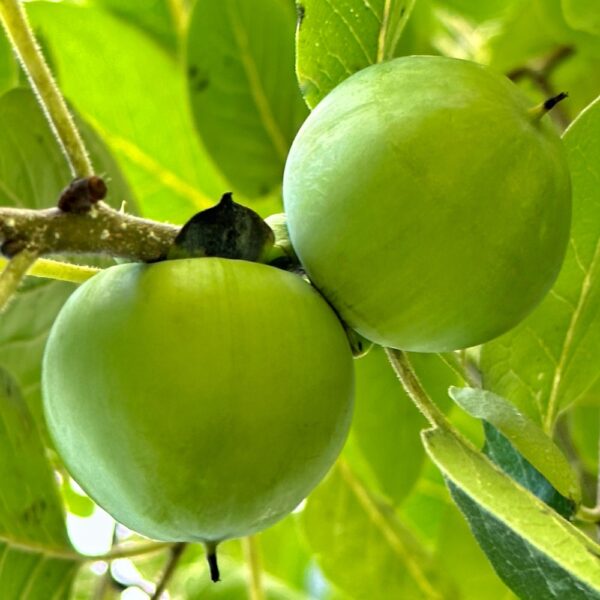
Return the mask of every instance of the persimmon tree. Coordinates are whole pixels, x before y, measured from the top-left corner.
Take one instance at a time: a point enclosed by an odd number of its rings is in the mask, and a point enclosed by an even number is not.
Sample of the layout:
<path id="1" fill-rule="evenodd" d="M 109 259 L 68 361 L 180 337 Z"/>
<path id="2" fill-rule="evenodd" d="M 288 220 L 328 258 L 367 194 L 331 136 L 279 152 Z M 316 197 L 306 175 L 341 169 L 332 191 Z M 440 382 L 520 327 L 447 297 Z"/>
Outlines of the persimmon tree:
<path id="1" fill-rule="evenodd" d="M 600 598 L 600 565 L 598 487 L 600 318 L 597 309 L 600 291 L 600 10 L 594 0 L 303 0 L 295 6 L 293 0 L 90 0 L 86 3 L 0 0 L 0 169 L 1 314 L 0 319 L 0 597 L 10 599 L 151 597 L 164 598 L 340 599 L 345 598 L 451 599 L 522 598 L 531 600 Z M 110 268 L 120 262 L 151 265 L 164 261 L 245 259 L 269 264 L 255 269 L 280 269 L 314 299 L 282 216 L 282 184 L 288 153 L 304 120 L 343 81 L 373 65 L 412 55 L 438 55 L 473 61 L 512 80 L 562 141 L 572 188 L 572 215 L 566 256 L 553 287 L 537 307 L 509 332 L 476 347 L 436 353 L 375 346 L 345 326 L 354 355 L 355 405 L 350 433 L 340 457 L 325 478 L 292 513 L 261 533 L 219 543 L 221 583 L 211 583 L 202 545 L 192 540 L 151 541 L 109 519 L 73 478 L 90 469 L 79 441 L 66 450 L 52 438 L 62 425 L 55 417 L 49 429 L 42 403 L 42 360 L 48 334 L 64 304 L 84 282 L 112 281 L 110 273 L 140 272 L 139 264 Z M 131 470 L 121 424 L 88 408 L 82 429 L 100 454 L 111 448 L 97 474 L 123 456 L 111 485 Z M 61 383 L 48 383 L 46 392 L 69 405 L 73 432 L 76 428 L 75 398 L 86 394 L 80 379 L 66 396 L 70 369 L 95 369 L 92 344 L 69 362 L 57 332 L 51 342 L 53 373 L 60 372 Z M 254 319 L 235 321 L 255 348 L 251 322 L 260 343 L 279 344 L 277 331 L 265 333 L 265 314 L 291 308 L 261 289 Z M 239 387 L 250 380 L 277 396 L 285 363 L 273 354 L 272 372 L 244 374 L 256 361 L 233 361 L 229 380 Z M 165 497 L 180 497 L 187 484 L 178 480 L 178 491 L 145 484 L 135 522 L 155 521 Z M 122 363 L 112 386 L 110 368 L 99 374 L 91 398 L 106 398 L 117 387 L 132 397 L 125 375 L 141 382 L 144 369 Z M 495 186 L 510 190 L 505 171 L 490 167 L 476 182 L 488 225 L 502 223 L 487 200 Z M 180 429 L 161 446 L 147 444 L 149 455 L 160 456 L 162 485 L 170 462 L 175 473 L 194 471 L 176 448 Z M 294 389 L 314 390 L 312 375 L 326 376 L 328 359 L 307 370 L 319 355 L 294 353 Z M 193 367 L 198 351 L 184 343 L 163 362 L 187 361 L 183 377 L 211 375 Z M 448 155 L 464 141 L 441 126 L 428 133 Z M 87 552 L 81 538 L 101 518 L 105 543 Z M 110 311 L 86 315 L 82 303 L 72 320 L 102 327 L 110 321 Z M 115 338 L 121 357 L 140 347 L 136 320 L 127 343 Z M 182 322 L 200 293 L 186 282 L 189 304 L 175 311 Z M 279 459 L 276 442 L 269 457 L 256 455 L 260 468 Z M 244 438 L 245 465 L 251 465 L 253 434 Z M 216 381 L 224 360 L 205 356 Z M 319 157 L 303 156 L 305 167 L 318 175 Z M 268 410 L 246 417 L 254 430 Z M 232 486 L 251 496 L 251 479 Z M 143 453 L 144 437 L 131 444 L 138 459 Z M 231 296 L 227 299 L 244 315 L 243 298 Z M 309 446 L 319 437 L 312 431 L 299 439 Z M 139 431 L 161 420 L 139 418 Z M 453 286 L 465 286 L 464 263 Z M 309 321 L 291 327 L 301 339 Z M 192 459 L 211 461 L 211 452 L 204 450 Z M 416 258 L 420 251 L 419 231 L 413 231 Z M 194 497 L 186 497 L 181 510 L 192 510 Z M 312 460 L 310 447 L 294 464 Z M 322 303 L 323 324 L 334 314 Z M 201 384 L 174 386 L 197 393 Z M 124 486 L 129 504 L 137 486 Z M 427 275 L 420 262 L 410 276 Z M 120 316 L 130 309 L 115 297 Z M 138 436 L 135 419 L 127 424 L 132 436 Z M 212 579 L 218 579 L 214 557 L 210 561 Z M 121 515 L 110 499 L 103 508 Z M 294 221 L 302 222 L 301 208 L 294 207 Z M 160 299 L 174 295 L 158 286 Z M 490 126 L 503 136 L 505 123 Z M 149 303 L 140 295 L 135 311 Z M 203 486 L 190 481 L 191 495 Z M 364 168 L 372 164 L 366 145 Z M 347 268 L 342 259 L 330 271 Z M 513 293 L 525 293 L 522 280 Z"/>

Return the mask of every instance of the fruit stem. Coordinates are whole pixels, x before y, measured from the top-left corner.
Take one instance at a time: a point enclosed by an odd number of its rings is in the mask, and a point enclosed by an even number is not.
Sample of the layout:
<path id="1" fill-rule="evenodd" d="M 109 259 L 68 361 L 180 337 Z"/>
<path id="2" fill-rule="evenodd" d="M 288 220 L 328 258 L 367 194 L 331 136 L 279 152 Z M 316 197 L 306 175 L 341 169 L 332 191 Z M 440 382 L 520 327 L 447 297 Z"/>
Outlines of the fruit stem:
<path id="1" fill-rule="evenodd" d="M 215 583 L 220 581 L 220 573 L 218 565 L 217 554 L 217 542 L 205 542 L 206 557 L 209 567 L 211 579 Z"/>
<path id="2" fill-rule="evenodd" d="M 537 122 L 546 114 L 562 101 L 568 97 L 568 92 L 562 92 L 558 94 L 549 98 L 539 105 L 536 106 L 529 110 L 533 122 Z"/>
<path id="3" fill-rule="evenodd" d="M 385 350 L 391 365 L 409 397 L 431 425 L 461 437 L 446 417 L 429 396 L 422 385 L 410 363 L 408 356 L 405 352 L 391 348 L 386 348 Z"/>
<path id="4" fill-rule="evenodd" d="M 77 128 L 40 49 L 36 41 L 22 4 L 20 0 L 0 0 L 0 17 L 12 46 L 16 53 L 37 95 L 38 100 L 63 151 L 74 177 L 85 177 L 93 175 L 93 167 L 79 132 Z"/>

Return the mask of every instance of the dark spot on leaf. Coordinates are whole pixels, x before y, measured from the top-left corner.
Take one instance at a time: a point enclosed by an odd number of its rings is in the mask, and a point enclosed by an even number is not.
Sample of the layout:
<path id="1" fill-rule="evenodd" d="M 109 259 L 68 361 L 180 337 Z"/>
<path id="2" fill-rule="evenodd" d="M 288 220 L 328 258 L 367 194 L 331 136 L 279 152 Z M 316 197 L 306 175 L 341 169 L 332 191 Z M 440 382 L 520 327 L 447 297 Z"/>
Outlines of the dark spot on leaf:
<path id="1" fill-rule="evenodd" d="M 188 69 L 188 77 L 190 81 L 190 86 L 193 91 L 198 92 L 202 92 L 208 87 L 209 83 L 209 79 L 208 74 L 204 71 L 200 69 L 195 65 L 191 65 Z"/>
<path id="2" fill-rule="evenodd" d="M 406 11 L 406 7 L 403 6 L 400 11 L 400 17 L 401 19 L 404 15 Z"/>
<path id="3" fill-rule="evenodd" d="M 206 79 L 198 79 L 193 85 L 193 87 L 194 91 L 199 92 L 203 92 L 209 86 L 209 82 L 208 78 L 204 78 Z"/>
<path id="4" fill-rule="evenodd" d="M 47 505 L 46 501 L 42 498 L 40 498 L 27 507 L 20 515 L 20 520 L 21 520 L 27 523 L 37 523 L 41 522 L 44 513 L 46 509 Z"/>

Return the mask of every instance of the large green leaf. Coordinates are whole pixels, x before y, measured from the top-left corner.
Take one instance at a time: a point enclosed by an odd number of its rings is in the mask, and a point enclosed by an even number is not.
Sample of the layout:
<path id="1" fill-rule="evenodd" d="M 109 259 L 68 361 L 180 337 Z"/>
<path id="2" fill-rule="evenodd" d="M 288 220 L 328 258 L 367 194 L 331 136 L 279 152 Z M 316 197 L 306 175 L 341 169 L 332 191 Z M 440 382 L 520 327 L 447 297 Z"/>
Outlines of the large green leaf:
<path id="1" fill-rule="evenodd" d="M 600 4 L 595 0 L 561 0 L 561 4 L 565 21 L 571 28 L 589 33 L 596 36 L 600 36 Z"/>
<path id="2" fill-rule="evenodd" d="M 561 411 L 586 399 L 600 380 L 600 371 L 589 366 L 600 361 L 600 231 L 597 226 L 600 217 L 600 100 L 597 100 L 574 122 L 563 136 L 572 176 L 573 194 L 573 217 L 571 237 L 566 259 L 556 284 L 541 305 L 522 323 L 514 330 L 483 347 L 481 363 L 485 387 L 512 401 L 524 412 L 543 425 L 547 432 L 551 432 Z"/>
<path id="3" fill-rule="evenodd" d="M 0 463 L 1 469 L 0 506 L 0 597 L 4 600 L 67 598 L 77 565 L 66 536 L 62 511 L 52 470 L 41 440 L 44 429 L 40 393 L 40 363 L 48 331 L 57 313 L 74 287 L 70 284 L 32 280 L 27 281 L 0 320 L 0 372 L 6 395 L 0 397 Z M 67 164 L 34 96 L 29 90 L 14 89 L 0 97 L 0 130 L 5 133 L 0 138 L 0 205 L 36 208 L 52 206 L 71 177 Z M 80 124 L 94 163 L 110 183 L 109 201 L 117 205 L 125 199 L 132 205 L 132 197 L 116 165 L 97 136 L 86 125 Z"/>
<path id="4" fill-rule="evenodd" d="M 412 534 L 398 519 L 391 507 L 374 496 L 361 482 L 344 462 L 339 462 L 327 478 L 309 497 L 300 518 L 304 532 L 321 568 L 330 580 L 353 598 L 370 598 L 376 600 L 388 598 L 409 598 L 449 600 L 457 596 L 438 570 L 431 557 Z"/>
<path id="5" fill-rule="evenodd" d="M 302 0 L 298 5 L 299 18 L 297 34 L 297 49 L 296 62 L 299 84 L 307 104 L 312 108 L 332 89 L 352 74 L 370 65 L 393 57 L 400 37 L 414 5 L 415 0 L 342 0 L 334 2 L 325 2 L 321 0 Z"/>
<path id="6" fill-rule="evenodd" d="M 99 8 L 41 2 L 27 5 L 31 20 L 42 33 L 52 51 L 62 90 L 82 115 L 91 122 L 112 150 L 132 185 L 142 212 L 149 217 L 180 222 L 186 221 L 193 213 L 214 203 L 224 190 L 225 186 L 196 138 L 185 92 L 184 76 L 174 59 L 136 28 Z"/>
<path id="7" fill-rule="evenodd" d="M 488 422 L 483 422 L 486 439 L 483 452 L 510 477 L 515 481 L 531 492 L 566 519 L 571 519 L 577 508 L 577 503 L 572 499 L 559 493 L 544 475 L 530 463 L 501 432 Z"/>
<path id="8" fill-rule="evenodd" d="M 0 30 L 0 94 L 17 85 L 18 79 L 18 70 L 19 68 L 6 36 L 3 30 Z"/>
<path id="9" fill-rule="evenodd" d="M 570 23 L 565 19 L 566 14 L 563 10 L 564 5 L 562 0 L 533 0 L 533 4 L 538 15 L 538 26 L 545 29 L 548 35 L 552 36 L 555 41 L 561 44 L 576 45 L 578 52 L 600 57 L 600 37 L 579 27 L 583 18 L 587 21 L 587 27 L 594 27 L 594 12 L 596 8 L 591 4 L 597 5 L 596 1 L 577 0 L 576 4 L 588 4 L 587 16 L 579 15 L 577 19 L 577 27 L 573 28 L 572 24 L 574 15 L 570 15 L 569 19 Z"/>
<path id="10" fill-rule="evenodd" d="M 485 554 L 470 532 L 468 525 L 452 500 L 439 470 L 431 461 L 427 461 L 417 484 L 399 509 L 402 521 L 416 533 L 437 559 L 440 569 L 452 575 L 460 600 L 514 600 L 513 595 L 495 572 Z"/>
<path id="11" fill-rule="evenodd" d="M 4 370 L 0 368 L 0 478 L 2 482 L 0 489 L 0 597 L 4 600 L 67 598 L 78 563 L 77 559 L 69 559 L 70 547 L 66 533 L 61 504 L 54 481 L 54 477 L 45 454 L 45 449 L 34 422 L 14 380 Z"/>
<path id="12" fill-rule="evenodd" d="M 488 391 L 474 388 L 460 388 L 452 387 L 449 391 L 450 395 L 460 407 L 473 416 L 491 425 L 505 437 L 515 449 L 553 485 L 559 493 L 577 503 L 581 498 L 581 490 L 577 475 L 563 453 L 542 429 L 520 412 L 508 401 Z M 486 437 L 490 440 L 486 430 Z"/>
<path id="13" fill-rule="evenodd" d="M 347 452 L 346 457 L 353 469 L 360 473 L 363 478 L 370 471 L 369 482 L 374 476 L 377 488 L 395 504 L 399 504 L 409 492 L 418 478 L 423 464 L 424 454 L 419 434 L 426 421 L 407 396 L 392 369 L 383 349 L 377 347 L 371 350 L 366 356 L 355 361 L 356 387 L 355 412 L 351 431 L 353 451 Z M 411 360 L 423 384 L 432 396 L 445 402 L 449 385 L 458 383 L 456 375 L 438 354 L 412 354 Z"/>
<path id="14" fill-rule="evenodd" d="M 55 204 L 61 191 L 72 178 L 64 157 L 33 94 L 29 90 L 14 89 L 0 97 L 0 131 L 5 132 L 0 138 L 0 205 L 30 208 L 45 208 Z M 17 298 L 0 318 L 0 365 L 9 370 L 18 381 L 25 398 L 37 421 L 42 423 L 40 393 L 40 364 L 47 333 L 60 307 L 74 288 L 70 284 L 37 280 L 26 281 Z M 132 206 L 132 196 L 115 163 L 102 143 L 90 128 L 80 123 L 84 137 L 98 171 L 104 174 L 109 182 L 109 202 L 116 206 L 125 200 Z"/>
<path id="15" fill-rule="evenodd" d="M 446 478 L 454 499 L 465 515 L 475 536 L 500 576 L 522 600 L 596 600 L 600 598 L 600 547 L 531 494 L 500 471 L 485 457 L 448 432 L 437 429 L 423 432 L 423 439 L 427 452 Z"/>
<path id="16" fill-rule="evenodd" d="M 133 26 L 137 27 L 150 36 L 169 51 L 174 52 L 178 45 L 176 16 L 174 12 L 182 3 L 169 0 L 94 0 L 95 4 L 106 8 Z"/>
<path id="17" fill-rule="evenodd" d="M 175 593 L 174 597 L 189 600 L 248 600 L 249 594 L 250 576 L 246 566 L 230 559 L 224 558 L 219 562 L 223 577 L 217 586 L 211 581 L 205 568 L 190 567 L 181 570 L 169 588 Z M 311 596 L 295 590 L 287 585 L 285 581 L 279 580 L 265 573 L 262 577 L 262 588 L 264 595 L 264 600 L 310 600 Z"/>
<path id="18" fill-rule="evenodd" d="M 192 14 L 187 43 L 188 86 L 196 127 L 217 165 L 235 188 L 251 197 L 262 196 L 280 187 L 287 153 L 297 131 L 308 112 L 299 92 L 294 72 L 294 12 L 292 3 L 280 0 L 197 0 Z"/>

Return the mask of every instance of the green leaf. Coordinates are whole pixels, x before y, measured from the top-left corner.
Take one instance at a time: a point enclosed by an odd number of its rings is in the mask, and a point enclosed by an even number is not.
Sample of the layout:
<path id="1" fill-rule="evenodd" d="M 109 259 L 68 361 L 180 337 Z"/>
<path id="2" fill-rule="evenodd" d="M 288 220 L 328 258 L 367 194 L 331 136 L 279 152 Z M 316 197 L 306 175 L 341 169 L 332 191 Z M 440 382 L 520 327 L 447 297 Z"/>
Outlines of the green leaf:
<path id="1" fill-rule="evenodd" d="M 70 598 L 73 581 L 79 566 L 77 562 L 53 557 L 43 552 L 23 551 L 8 544 L 0 543 L 0 593 L 3 600 L 46 600 L 50 597 L 54 600 L 66 600 Z"/>
<path id="2" fill-rule="evenodd" d="M 310 565 L 311 557 L 300 535 L 299 527 L 297 523 L 296 515 L 292 514 L 275 525 L 260 533 L 257 537 L 262 558 L 262 562 L 265 572 L 278 579 L 287 583 L 290 588 L 301 590 L 306 587 L 306 580 Z"/>
<path id="3" fill-rule="evenodd" d="M 47 334 L 55 316 L 74 287 L 69 284 L 31 279 L 27 281 L 0 320 L 0 373 L 5 395 L 0 395 L 0 480 L 0 597 L 7 600 L 67 598 L 78 563 L 67 539 L 62 508 L 51 468 L 41 439 L 44 429 L 40 390 L 40 364 Z M 0 137 L 0 205 L 39 208 L 55 205 L 60 192 L 71 180 L 70 170 L 34 96 L 29 90 L 14 89 L 0 97 L 0 128 L 5 134 Z M 110 183 L 110 201 L 117 204 L 132 197 L 116 165 L 97 136 L 87 126 L 80 124 L 94 162 Z"/>
<path id="4" fill-rule="evenodd" d="M 355 361 L 356 389 L 355 411 L 351 433 L 353 440 L 377 483 L 377 488 L 395 504 L 400 503 L 418 479 L 424 461 L 424 453 L 418 432 L 427 423 L 407 396 L 392 369 L 383 349 L 375 347 L 364 357 Z M 457 383 L 456 377 L 439 355 L 431 354 L 412 354 L 411 359 L 423 384 L 433 397 L 445 399 L 448 386 Z M 354 470 L 364 473 L 355 456 L 348 453 L 346 457 Z"/>
<path id="5" fill-rule="evenodd" d="M 194 563 L 179 568 L 168 588 L 173 597 L 188 600 L 249 600 L 250 575 L 248 566 L 241 561 L 224 554 L 218 558 L 222 577 L 217 586 L 211 580 L 201 558 Z M 310 600 L 311 596 L 301 592 L 288 585 L 286 581 L 277 578 L 263 571 L 262 576 L 262 586 L 266 600 Z"/>
<path id="6" fill-rule="evenodd" d="M 521 4 L 521 0 L 478 0 L 476 3 L 471 0 L 437 0 L 437 4 L 456 12 L 476 22 L 501 19 L 504 14 L 512 9 L 515 4 Z"/>
<path id="7" fill-rule="evenodd" d="M 197 129 L 211 155 L 232 186 L 249 197 L 263 196 L 280 187 L 287 153 L 298 129 L 308 112 L 299 92 L 294 73 L 294 12 L 292 2 L 279 0 L 198 0 L 192 13 L 187 42 L 187 63 L 189 95 Z"/>
<path id="8" fill-rule="evenodd" d="M 194 213 L 213 204 L 220 196 L 225 187 L 193 133 L 193 125 L 187 101 L 183 74 L 170 56 L 136 28 L 100 9 L 73 5 L 41 2 L 28 5 L 28 12 L 32 21 L 42 32 L 52 51 L 61 89 L 77 109 L 95 128 L 107 143 L 118 160 L 134 190 L 142 213 L 149 217 L 176 222 L 185 221 Z"/>
<path id="9" fill-rule="evenodd" d="M 488 422 L 483 422 L 486 439 L 483 452 L 510 477 L 515 481 L 531 492 L 562 516 L 567 519 L 573 516 L 578 504 L 573 500 L 562 495 L 552 485 L 544 475 L 529 462 L 522 455 L 511 443 L 507 438 Z"/>
<path id="10" fill-rule="evenodd" d="M 166 0 L 114 0 L 94 0 L 95 4 L 105 8 L 131 25 L 138 28 L 151 37 L 170 52 L 175 52 L 178 44 L 177 33 L 173 12 L 179 3 Z"/>
<path id="11" fill-rule="evenodd" d="M 533 3 L 528 1 L 515 6 L 503 19 L 494 23 L 495 27 L 486 42 L 485 49 L 488 56 L 486 62 L 498 71 L 508 73 L 523 66 L 534 59 L 544 56 L 555 49 L 557 45 L 556 40 L 551 37 L 544 28 L 539 26 L 540 17 Z"/>
<path id="12" fill-rule="evenodd" d="M 354 598 L 416 598 L 448 600 L 456 596 L 437 569 L 430 555 L 405 526 L 399 521 L 392 508 L 371 494 L 343 461 L 338 461 L 337 466 L 309 497 L 300 518 L 308 542 L 326 576 L 337 586 Z"/>
<path id="13" fill-rule="evenodd" d="M 577 503 L 581 500 L 581 491 L 578 477 L 563 453 L 549 437 L 534 422 L 518 411 L 516 407 L 503 398 L 483 389 L 450 387 L 449 392 L 452 399 L 464 410 L 471 415 L 491 425 L 506 438 L 509 443 L 534 467 L 538 470 L 561 495 Z M 487 444 L 491 443 L 489 435 L 495 435 L 486 427 Z"/>
<path id="14" fill-rule="evenodd" d="M 18 84 L 19 74 L 19 67 L 6 36 L 2 30 L 0 30 L 0 95 Z"/>
<path id="15" fill-rule="evenodd" d="M 420 478 L 410 495 L 399 508 L 401 520 L 421 538 L 426 546 L 430 548 L 443 572 L 452 574 L 453 580 L 459 591 L 458 596 L 461 600 L 484 600 L 491 599 L 514 600 L 514 597 L 492 567 L 485 554 L 471 533 L 460 511 L 453 502 L 440 472 L 431 461 L 427 461 Z"/>
<path id="16" fill-rule="evenodd" d="M 566 416 L 567 426 L 570 438 L 575 448 L 577 457 L 581 460 L 584 468 L 592 475 L 598 473 L 599 465 L 598 447 L 600 438 L 600 406 L 577 406 L 570 410 Z"/>
<path id="17" fill-rule="evenodd" d="M 563 7 L 562 0 L 533 0 L 533 5 L 538 16 L 538 26 L 546 31 L 546 34 L 552 37 L 556 43 L 577 46 L 577 51 L 592 56 L 600 57 L 600 37 L 592 34 L 588 32 L 572 28 L 566 20 L 563 11 Z"/>
<path id="18" fill-rule="evenodd" d="M 569 407 L 584 402 L 600 381 L 600 371 L 589 367 L 600 360 L 600 313 L 597 309 L 600 302 L 600 231 L 597 226 L 600 216 L 600 101 L 596 100 L 570 127 L 563 136 L 572 176 L 573 196 L 573 217 L 570 243 L 562 270 L 554 287 L 539 307 L 519 326 L 507 334 L 483 346 L 481 357 L 484 387 L 514 402 L 518 408 L 543 426 L 548 433 L 552 431 L 558 415 Z"/>
<path id="19" fill-rule="evenodd" d="M 62 497 L 69 512 L 77 516 L 85 518 L 92 516 L 95 510 L 95 504 L 87 495 L 83 495 L 77 491 L 72 487 L 70 477 L 64 472 L 62 481 L 61 490 Z"/>
<path id="20" fill-rule="evenodd" d="M 57 598 L 66 598 L 77 566 L 77 561 L 67 558 L 71 550 L 64 525 L 64 518 L 52 471 L 48 463 L 41 438 L 14 379 L 4 370 L 0 368 L 0 479 L 2 483 L 0 490 L 0 597 L 7 600 L 29 598 L 46 599 L 55 594 Z"/>
<path id="21" fill-rule="evenodd" d="M 45 208 L 56 204 L 60 192 L 72 179 L 65 159 L 32 92 L 22 89 L 14 89 L 0 97 L 0 130 L 6 133 L 0 137 L 0 205 L 30 208 Z M 0 365 L 8 370 L 17 380 L 32 413 L 42 427 L 40 384 L 40 366 L 47 333 L 59 309 L 75 287 L 70 284 L 31 279 L 27 281 L 0 320 Z M 110 187 L 108 201 L 117 207 L 124 200 L 133 205 L 131 194 L 117 166 L 102 143 L 89 127 L 80 123 L 82 133 L 98 171 L 105 175 Z"/>
<path id="22" fill-rule="evenodd" d="M 438 429 L 423 432 L 423 441 L 428 454 L 445 476 L 454 499 L 465 515 L 475 536 L 500 576 L 522 600 L 565 600 L 597 600 L 600 596 L 600 547 L 531 494 L 516 484 L 482 455 L 450 433 Z"/>
<path id="23" fill-rule="evenodd" d="M 303 0 L 298 4 L 299 18 L 297 33 L 296 69 L 301 90 L 309 107 L 314 108 L 327 93 L 352 74 L 370 65 L 394 57 L 401 34 L 415 4 L 415 0 L 343 0 L 325 3 L 321 0 Z"/>
<path id="24" fill-rule="evenodd" d="M 598 36 L 600 35 L 600 4 L 595 0 L 561 0 L 564 18 L 568 25 L 574 29 L 583 31 Z"/>

